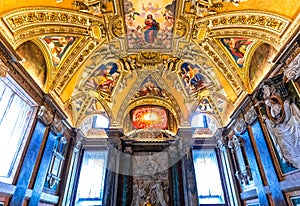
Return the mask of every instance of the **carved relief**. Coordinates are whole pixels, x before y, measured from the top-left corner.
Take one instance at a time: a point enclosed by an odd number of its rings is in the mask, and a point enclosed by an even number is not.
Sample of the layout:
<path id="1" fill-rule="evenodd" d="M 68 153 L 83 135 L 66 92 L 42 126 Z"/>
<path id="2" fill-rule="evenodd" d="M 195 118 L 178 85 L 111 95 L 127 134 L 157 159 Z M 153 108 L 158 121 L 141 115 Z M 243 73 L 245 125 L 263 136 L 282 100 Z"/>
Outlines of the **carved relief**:
<path id="1" fill-rule="evenodd" d="M 65 74 L 58 74 L 58 77 L 62 77 L 60 78 L 56 78 L 59 79 L 59 83 L 56 81 L 53 82 L 53 88 L 55 88 L 55 92 L 56 91 L 60 94 L 65 86 L 67 85 L 70 79 L 81 65 L 88 57 L 88 56 L 95 48 L 97 44 L 98 43 L 93 42 L 89 42 L 85 47 L 80 53 L 77 57 L 77 58 L 69 67 Z M 63 72 L 63 69 L 62 70 Z"/>
<path id="2" fill-rule="evenodd" d="M 245 122 L 249 124 L 252 124 L 250 123 L 254 122 L 255 119 L 257 119 L 257 114 L 254 107 L 251 105 L 249 106 L 245 109 L 246 113 L 244 114 Z"/>
<path id="3" fill-rule="evenodd" d="M 293 80 L 293 81 L 297 80 L 300 76 L 300 52 L 297 57 L 288 65 L 286 69 L 284 69 L 284 76 L 286 79 L 287 80 Z"/>
<path id="4" fill-rule="evenodd" d="M 186 1 L 185 4 L 184 9 L 185 7 L 185 13 L 190 14 L 196 15 L 198 17 L 203 17 L 215 14 L 221 10 L 224 6 L 222 2 L 230 2 L 234 4 L 235 6 L 239 6 L 239 2 L 243 2 L 248 0 L 189 0 L 191 1 Z"/>
<path id="5" fill-rule="evenodd" d="M 164 165 L 168 165 L 168 158 L 167 153 L 160 153 L 159 159 L 155 159 L 153 155 L 145 155 L 144 153 L 140 154 L 136 153 L 137 157 L 144 157 L 142 158 L 138 158 L 133 163 L 133 170 L 139 175 L 133 177 L 133 189 L 132 193 L 133 195 L 132 199 L 131 206 L 137 206 L 142 205 L 147 202 L 147 198 L 151 202 L 153 206 L 165 206 L 169 205 L 170 199 L 169 193 L 169 189 L 168 170 L 163 169 Z"/>
<path id="6" fill-rule="evenodd" d="M 106 26 L 104 26 L 103 19 L 98 17 L 99 18 L 92 17 L 89 15 L 82 13 L 76 13 L 70 10 L 50 8 L 34 7 L 36 8 L 29 8 L 16 10 L 3 16 L 3 20 L 8 29 L 12 31 L 13 38 L 11 38 L 11 42 L 13 45 L 17 45 L 28 40 L 33 38 L 35 36 L 37 37 L 43 35 L 52 35 L 56 33 L 71 35 L 82 35 L 80 36 L 90 35 L 94 38 L 92 26 L 99 26 L 101 32 L 106 34 Z M 7 36 L 3 29 L 2 32 Z M 91 31 L 88 29 L 91 28 Z"/>
<path id="7" fill-rule="evenodd" d="M 244 153 L 243 142 L 242 138 L 233 135 L 228 142 L 228 145 L 231 150 L 233 158 L 235 170 L 236 172 L 235 174 L 241 185 L 248 185 L 251 180 L 252 180 L 252 176 L 250 168 Z"/>
<path id="8" fill-rule="evenodd" d="M 64 127 L 61 119 L 56 115 L 53 120 L 52 124 L 51 125 L 51 129 L 57 134 L 62 134 L 64 131 Z"/>
<path id="9" fill-rule="evenodd" d="M 244 12 L 238 11 L 240 12 L 234 12 L 230 14 L 222 15 L 217 15 L 205 20 L 200 19 L 200 21 L 207 21 L 208 26 L 215 30 L 221 27 L 228 26 L 234 27 L 235 26 L 243 27 L 247 25 L 248 27 L 252 27 L 256 26 L 260 27 L 264 30 L 268 30 L 275 33 L 279 35 L 283 33 L 289 24 L 289 20 L 283 17 L 281 17 L 277 15 L 276 16 L 271 13 L 253 12 L 254 13 L 248 12 Z"/>
<path id="10" fill-rule="evenodd" d="M 116 37 L 123 37 L 125 34 L 125 30 L 123 26 L 122 18 L 117 16 L 115 16 L 112 20 L 110 24 L 109 23 L 110 29 L 110 30 L 113 36 Z"/>
<path id="11" fill-rule="evenodd" d="M 212 59 L 219 68 L 223 73 L 226 78 L 231 84 L 232 86 L 235 90 L 236 94 L 239 94 L 242 90 L 238 82 L 232 73 L 223 62 L 219 56 L 212 50 L 210 46 L 206 45 L 205 44 L 204 49 L 206 52 Z"/>
<path id="12" fill-rule="evenodd" d="M 51 110 L 50 112 L 45 106 L 41 106 L 39 112 L 38 111 L 38 116 L 46 125 L 50 125 L 53 121 L 54 117 L 54 115 Z"/>
<path id="13" fill-rule="evenodd" d="M 300 168 L 300 111 L 297 105 L 288 98 L 283 98 L 288 95 L 282 82 L 278 82 L 270 79 L 265 81 L 262 85 L 257 97 L 258 101 L 256 105 L 261 113 L 263 119 L 268 130 L 269 135 L 273 142 L 278 153 L 280 161 L 293 167 Z"/>
<path id="14" fill-rule="evenodd" d="M 79 0 L 75 0 L 72 2 L 72 6 L 82 12 L 86 12 L 90 13 L 94 15 L 97 15 L 110 12 L 113 12 L 113 2 L 109 0 L 101 0 L 97 1 L 93 0 L 85 0 L 83 1 Z"/>
<path id="15" fill-rule="evenodd" d="M 4 62 L 0 59 L 0 77 L 5 77 L 7 73 L 7 72 L 9 69 Z"/>
<path id="16" fill-rule="evenodd" d="M 188 21 L 182 17 L 181 17 L 174 23 L 176 23 L 175 32 L 176 38 L 181 37 L 185 37 L 188 33 L 190 29 Z"/>
<path id="17" fill-rule="evenodd" d="M 157 66 L 161 61 L 161 54 L 160 52 L 152 51 L 146 51 L 144 52 L 139 52 L 138 57 L 138 61 L 144 65 L 145 66 L 149 65 L 150 66 Z"/>

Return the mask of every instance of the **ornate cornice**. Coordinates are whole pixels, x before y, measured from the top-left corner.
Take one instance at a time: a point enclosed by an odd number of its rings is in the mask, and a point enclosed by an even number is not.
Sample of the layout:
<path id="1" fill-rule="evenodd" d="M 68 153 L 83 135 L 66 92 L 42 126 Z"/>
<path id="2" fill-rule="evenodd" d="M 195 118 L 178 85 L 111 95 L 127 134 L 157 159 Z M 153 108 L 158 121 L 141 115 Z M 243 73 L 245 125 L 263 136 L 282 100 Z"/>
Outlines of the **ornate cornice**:
<path id="1" fill-rule="evenodd" d="M 53 122 L 54 118 L 54 116 L 53 111 L 49 111 L 45 106 L 41 106 L 39 111 L 38 114 L 39 119 L 44 123 L 44 124 L 49 125 Z"/>
<path id="2" fill-rule="evenodd" d="M 104 23 L 102 18 L 88 14 L 71 10 L 64 9 L 60 8 L 44 7 L 28 7 L 30 8 L 25 8 L 14 10 L 4 15 L 3 15 L 1 24 L 5 27 L 0 30 L 9 40 L 10 40 L 13 46 L 17 45 L 30 39 L 43 35 L 56 35 L 60 34 L 73 35 L 90 35 L 90 31 L 89 29 L 91 25 L 95 26 L 104 27 Z"/>
<path id="3" fill-rule="evenodd" d="M 220 57 L 215 51 L 215 50 L 212 45 L 217 46 L 213 43 L 211 45 L 207 43 L 206 42 L 203 46 L 204 51 L 206 52 L 213 62 L 215 62 L 216 66 L 218 67 L 230 84 L 234 90 L 237 96 L 241 93 L 244 88 L 240 81 L 240 78 L 235 76 L 237 75 L 236 74 L 234 68 L 231 68 L 229 69 L 222 59 Z"/>
<path id="4" fill-rule="evenodd" d="M 9 67 L 3 62 L 1 58 L 0 59 L 0 77 L 5 77 L 7 73 L 7 72 L 9 69 Z"/>
<path id="5" fill-rule="evenodd" d="M 52 84 L 52 88 L 50 89 L 54 89 L 59 95 L 68 84 L 70 80 L 78 69 L 79 69 L 92 52 L 94 51 L 98 44 L 98 42 L 92 41 L 89 39 L 82 44 L 84 45 L 77 45 L 79 46 L 75 49 L 73 51 L 70 55 L 71 56 L 77 56 L 73 59 L 69 59 L 60 67 L 59 72 L 56 76 L 56 77 Z"/>
<path id="6" fill-rule="evenodd" d="M 280 16 L 274 13 L 255 11 L 247 10 L 249 11 L 240 11 L 230 12 L 219 14 L 212 16 L 200 18 L 195 21 L 195 25 L 199 24 L 203 24 L 210 28 L 211 31 L 216 30 L 227 28 L 235 29 L 246 28 L 253 30 L 261 30 L 276 34 L 277 36 L 281 36 L 284 32 L 290 23 L 290 20 L 282 16 Z"/>

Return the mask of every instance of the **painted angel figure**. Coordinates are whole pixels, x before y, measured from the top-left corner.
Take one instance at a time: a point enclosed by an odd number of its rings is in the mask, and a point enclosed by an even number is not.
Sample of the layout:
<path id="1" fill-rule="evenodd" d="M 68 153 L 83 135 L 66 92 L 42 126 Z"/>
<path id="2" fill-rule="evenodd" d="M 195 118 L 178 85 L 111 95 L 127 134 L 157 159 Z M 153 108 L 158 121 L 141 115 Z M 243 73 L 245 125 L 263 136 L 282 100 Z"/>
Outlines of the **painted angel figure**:
<path id="1" fill-rule="evenodd" d="M 150 13 L 153 14 L 154 17 L 156 18 L 162 15 L 161 14 L 157 12 L 163 8 L 159 8 L 159 5 L 157 3 L 154 5 L 150 2 L 149 1 L 146 7 L 143 2 L 142 7 L 143 12 L 139 15 L 142 17 L 146 17 L 146 15 Z"/>

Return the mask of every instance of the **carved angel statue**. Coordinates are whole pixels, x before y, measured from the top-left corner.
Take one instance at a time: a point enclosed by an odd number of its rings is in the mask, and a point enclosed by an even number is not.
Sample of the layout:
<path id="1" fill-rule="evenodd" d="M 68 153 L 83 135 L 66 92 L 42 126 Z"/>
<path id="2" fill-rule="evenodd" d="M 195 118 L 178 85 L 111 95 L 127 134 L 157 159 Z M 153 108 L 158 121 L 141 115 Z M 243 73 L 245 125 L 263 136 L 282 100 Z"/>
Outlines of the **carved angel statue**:
<path id="1" fill-rule="evenodd" d="M 281 159 L 291 165 L 295 167 L 300 168 L 300 111 L 296 104 L 292 103 L 288 100 L 283 101 L 281 97 L 275 91 L 275 87 L 268 85 L 264 85 L 262 90 L 264 94 L 264 101 L 267 115 L 263 116 L 270 135 L 275 145 Z"/>

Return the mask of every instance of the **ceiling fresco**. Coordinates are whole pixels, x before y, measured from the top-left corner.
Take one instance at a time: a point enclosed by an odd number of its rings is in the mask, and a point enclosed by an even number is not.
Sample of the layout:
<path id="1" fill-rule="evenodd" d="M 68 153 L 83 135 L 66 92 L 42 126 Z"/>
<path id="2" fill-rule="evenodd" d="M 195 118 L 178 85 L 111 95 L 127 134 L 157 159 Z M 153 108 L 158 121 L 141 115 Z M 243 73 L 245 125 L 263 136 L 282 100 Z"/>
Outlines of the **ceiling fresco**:
<path id="1" fill-rule="evenodd" d="M 245 96 L 253 91 L 273 65 L 273 59 L 283 46 L 296 31 L 300 22 L 300 2 L 296 0 L 283 1 L 279 0 L 266 1 L 258 0 L 160 0 L 148 1 L 126 0 L 64 0 L 60 1 L 50 0 L 46 2 L 41 0 L 23 1 L 11 1 L 0 2 L 0 36 L 8 41 L 22 59 L 21 64 L 44 91 L 54 97 L 65 112 L 73 126 L 79 128 L 96 114 L 100 114 L 109 118 L 111 127 L 122 128 L 125 116 L 133 110 L 144 106 L 145 110 L 141 109 L 140 114 L 151 108 L 156 108 L 154 112 L 164 115 L 164 111 L 158 108 L 165 108 L 174 116 L 179 127 L 190 126 L 193 115 L 197 113 L 208 114 L 207 121 L 210 127 L 203 130 L 196 130 L 199 136 L 213 134 L 216 127 L 221 127 L 230 121 L 230 115 Z M 166 120 L 157 123 L 164 129 Z"/>

